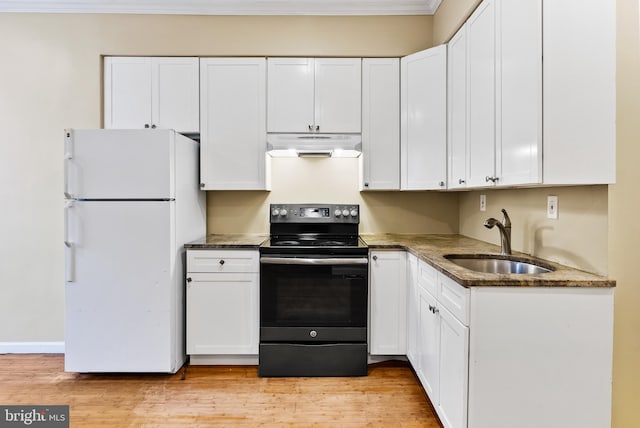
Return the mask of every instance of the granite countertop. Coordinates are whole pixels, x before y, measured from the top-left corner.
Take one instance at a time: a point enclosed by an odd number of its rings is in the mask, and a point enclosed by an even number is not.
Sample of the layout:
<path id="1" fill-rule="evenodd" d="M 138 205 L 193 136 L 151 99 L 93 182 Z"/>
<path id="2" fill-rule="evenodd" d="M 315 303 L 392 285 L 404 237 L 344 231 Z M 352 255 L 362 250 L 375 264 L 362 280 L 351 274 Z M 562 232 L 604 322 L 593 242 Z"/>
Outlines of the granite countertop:
<path id="1" fill-rule="evenodd" d="M 370 249 L 402 249 L 408 251 L 465 287 L 476 286 L 530 286 L 565 287 L 615 287 L 615 281 L 602 276 L 580 270 L 549 261 L 529 256 L 523 253 L 513 252 L 514 256 L 523 257 L 542 264 L 554 267 L 556 271 L 540 274 L 497 274 L 476 272 L 459 266 L 443 257 L 447 254 L 500 254 L 500 247 L 492 244 L 460 235 L 398 234 L 364 234 L 360 237 L 366 242 Z"/>
<path id="2" fill-rule="evenodd" d="M 263 242 L 268 239 L 268 235 L 252 234 L 210 234 L 205 237 L 185 244 L 183 248 L 190 249 L 220 249 L 224 248 L 249 249 L 258 249 Z"/>

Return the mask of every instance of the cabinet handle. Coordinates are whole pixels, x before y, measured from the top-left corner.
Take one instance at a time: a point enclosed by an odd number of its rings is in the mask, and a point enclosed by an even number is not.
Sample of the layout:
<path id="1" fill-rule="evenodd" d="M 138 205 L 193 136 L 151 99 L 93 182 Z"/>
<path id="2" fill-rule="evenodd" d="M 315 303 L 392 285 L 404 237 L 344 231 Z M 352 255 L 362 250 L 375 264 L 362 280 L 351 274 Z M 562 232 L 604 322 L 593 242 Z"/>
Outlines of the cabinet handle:
<path id="1" fill-rule="evenodd" d="M 372 258 L 374 261 L 377 261 L 378 257 L 377 255 L 373 255 Z"/>
<path id="2" fill-rule="evenodd" d="M 486 176 L 485 179 L 486 182 L 492 181 L 492 178 L 490 176 Z"/>
<path id="3" fill-rule="evenodd" d="M 205 184 L 204 183 L 200 183 L 200 188 L 204 188 L 205 186 Z"/>
<path id="4" fill-rule="evenodd" d="M 225 263 L 225 261 L 224 260 L 220 260 L 219 263 L 220 265 L 224 265 Z"/>
<path id="5" fill-rule="evenodd" d="M 464 184 L 466 181 L 464 179 L 460 179 L 458 180 L 459 184 Z"/>
<path id="6" fill-rule="evenodd" d="M 187 284 L 188 283 L 192 282 L 192 278 L 191 277 L 187 277 L 186 280 Z"/>
<path id="7" fill-rule="evenodd" d="M 149 128 L 149 124 L 144 124 L 144 128 L 148 129 Z"/>
<path id="8" fill-rule="evenodd" d="M 490 181 L 494 183 L 498 181 L 499 179 L 499 177 L 495 176 L 486 176 L 485 179 L 486 182 L 488 182 Z"/>

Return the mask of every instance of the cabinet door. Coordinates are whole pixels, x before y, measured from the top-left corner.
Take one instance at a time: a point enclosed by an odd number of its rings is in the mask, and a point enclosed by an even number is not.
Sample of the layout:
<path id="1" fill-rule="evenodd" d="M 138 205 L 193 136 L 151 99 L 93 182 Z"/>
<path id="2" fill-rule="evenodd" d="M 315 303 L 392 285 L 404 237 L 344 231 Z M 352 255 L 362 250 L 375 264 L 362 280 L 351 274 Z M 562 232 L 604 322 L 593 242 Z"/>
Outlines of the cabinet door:
<path id="1" fill-rule="evenodd" d="M 383 58 L 379 59 L 365 58 L 362 62 L 362 125 L 361 190 L 398 190 L 400 186 L 400 105 L 400 69 L 398 58 Z"/>
<path id="2" fill-rule="evenodd" d="M 315 108 L 314 120 L 315 130 L 322 133 L 361 133 L 361 58 L 317 58 L 315 62 Z"/>
<path id="3" fill-rule="evenodd" d="M 267 128 L 268 132 L 309 132 L 314 124 L 314 60 L 310 58 L 268 58 L 268 87 Z"/>
<path id="4" fill-rule="evenodd" d="M 467 115 L 468 125 L 468 158 L 467 185 L 471 187 L 494 185 L 496 176 L 495 167 L 495 142 L 496 138 L 495 125 L 495 0 L 484 0 L 478 7 L 467 22 L 467 43 L 468 55 L 467 59 L 468 91 Z"/>
<path id="5" fill-rule="evenodd" d="M 151 107 L 152 101 L 151 58 L 135 57 L 104 57 L 104 98 L 105 102 L 104 121 L 104 127 L 108 129 L 141 129 L 152 125 Z"/>
<path id="6" fill-rule="evenodd" d="M 401 115 L 402 119 L 401 132 L 401 189 L 408 190 L 443 189 L 446 184 L 446 114 L 446 44 L 402 58 L 401 65 Z"/>
<path id="7" fill-rule="evenodd" d="M 173 129 L 185 133 L 199 133 L 199 65 L 198 58 L 152 58 L 152 126 L 160 128 Z"/>
<path id="8" fill-rule="evenodd" d="M 496 165 L 497 173 L 500 177 L 499 185 L 515 185 L 540 183 L 542 178 L 542 0 L 529 0 L 516 2 L 501 0 L 496 3 L 497 29 L 497 64 L 496 107 L 497 151 L 499 161 Z"/>
<path id="9" fill-rule="evenodd" d="M 188 273 L 186 297 L 187 303 L 187 354 L 198 355 L 242 354 L 257 354 L 259 340 L 258 336 L 259 326 L 258 313 L 259 273 L 226 273 L 220 274 Z"/>
<path id="10" fill-rule="evenodd" d="M 448 311 L 440 305 L 438 314 L 440 321 L 439 400 L 439 415 L 445 427 L 450 428 L 467 428 L 468 365 L 469 357 L 469 328 L 461 323 Z"/>
<path id="11" fill-rule="evenodd" d="M 415 255 L 407 253 L 407 301 L 406 306 L 407 316 L 406 320 L 407 330 L 407 341 L 406 345 L 407 351 L 407 357 L 416 371 L 419 369 L 418 348 L 419 339 L 418 335 L 419 325 L 419 305 L 418 282 L 418 261 Z"/>
<path id="12" fill-rule="evenodd" d="M 266 85 L 266 67 L 264 58 L 210 58 L 201 60 L 200 72 L 201 76 L 201 129 L 201 187 L 206 190 L 264 190 L 268 188 L 266 173 L 266 117 L 265 113 Z"/>
<path id="13" fill-rule="evenodd" d="M 419 362 L 417 372 L 419 378 L 433 405 L 438 407 L 439 381 L 440 345 L 440 318 L 434 311 L 437 306 L 437 301 L 431 294 L 422 288 L 419 288 L 419 311 L 418 350 L 417 354 Z"/>
<path id="14" fill-rule="evenodd" d="M 370 268 L 370 354 L 375 355 L 406 355 L 406 251 L 375 251 L 371 253 Z"/>
<path id="15" fill-rule="evenodd" d="M 448 43 L 448 106 L 448 131 L 447 135 L 448 147 L 448 189 L 466 188 L 467 160 L 467 39 L 466 35 L 467 27 L 465 24 Z"/>

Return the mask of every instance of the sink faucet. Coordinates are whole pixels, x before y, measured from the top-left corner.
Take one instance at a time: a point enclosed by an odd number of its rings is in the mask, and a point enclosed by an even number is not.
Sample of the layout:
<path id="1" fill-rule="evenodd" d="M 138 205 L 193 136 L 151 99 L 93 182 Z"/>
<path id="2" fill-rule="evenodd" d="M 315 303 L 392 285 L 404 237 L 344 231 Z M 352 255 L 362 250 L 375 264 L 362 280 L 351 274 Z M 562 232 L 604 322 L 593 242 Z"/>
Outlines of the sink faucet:
<path id="1" fill-rule="evenodd" d="M 503 221 L 501 222 L 494 218 L 490 218 L 485 221 L 484 226 L 490 229 L 496 226 L 499 228 L 501 241 L 501 255 L 511 255 L 511 222 L 506 210 L 502 208 L 503 217 Z"/>

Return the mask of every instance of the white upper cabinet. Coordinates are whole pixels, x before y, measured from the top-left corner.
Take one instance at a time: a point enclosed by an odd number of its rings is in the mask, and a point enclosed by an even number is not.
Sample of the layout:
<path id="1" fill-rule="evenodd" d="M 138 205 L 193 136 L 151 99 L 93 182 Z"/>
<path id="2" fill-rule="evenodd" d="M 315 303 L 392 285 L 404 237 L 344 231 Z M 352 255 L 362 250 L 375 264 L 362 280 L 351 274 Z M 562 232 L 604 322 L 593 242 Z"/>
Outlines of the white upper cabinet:
<path id="1" fill-rule="evenodd" d="M 543 115 L 544 131 L 544 184 L 599 184 L 615 183 L 616 173 L 616 2 L 587 2 L 576 0 L 544 1 L 543 16 L 543 37 L 544 59 L 543 67 L 544 85 L 543 93 L 544 105 Z"/>
<path id="2" fill-rule="evenodd" d="M 496 137 L 495 128 L 495 70 L 496 52 L 495 37 L 496 33 L 495 24 L 495 8 L 496 0 L 485 0 L 478 7 L 466 23 L 467 29 L 467 56 L 468 90 L 467 118 L 468 122 L 467 183 L 469 187 L 485 186 L 499 180 L 499 174 L 496 173 L 495 166 L 496 151 L 495 146 Z"/>
<path id="3" fill-rule="evenodd" d="M 201 83 L 201 153 L 200 160 L 201 188 L 205 190 L 265 190 L 269 188 L 267 169 L 266 142 L 266 58 L 203 58 L 200 65 Z"/>
<path id="4" fill-rule="evenodd" d="M 447 49 L 446 44 L 401 58 L 401 190 L 412 190 L 444 189 L 446 185 L 446 159 L 447 73 Z"/>
<path id="5" fill-rule="evenodd" d="M 362 64 L 362 150 L 360 171 L 361 175 L 360 190 L 399 190 L 400 184 L 400 63 L 398 58 L 364 58 Z"/>
<path id="6" fill-rule="evenodd" d="M 104 64 L 104 127 L 112 129 L 127 129 L 156 128 L 173 129 L 185 133 L 199 133 L 199 89 L 198 58 L 146 57 L 105 57 Z"/>
<path id="7" fill-rule="evenodd" d="M 267 128 L 268 132 L 297 133 L 313 132 L 328 133 L 361 133 L 361 58 L 268 58 L 268 87 Z"/>
<path id="8" fill-rule="evenodd" d="M 542 5 L 540 0 L 512 1 L 499 0 L 496 4 L 497 27 L 496 96 L 496 153 L 496 175 L 499 179 L 496 184 L 503 185 L 536 184 L 542 181 L 542 24 Z"/>
<path id="9" fill-rule="evenodd" d="M 524 0 L 520 2 L 501 0 L 484 0 L 449 44 L 449 188 L 462 187 L 461 178 L 468 187 L 507 186 L 539 184 L 552 185 L 615 183 L 615 4 L 597 5 L 571 0 Z M 462 121 L 466 119 L 466 177 L 458 178 L 462 160 Z M 466 82 L 459 69 L 466 48 Z M 465 118 L 460 105 L 465 90 L 467 110 Z M 461 42 L 466 36 L 466 46 Z"/>
<path id="10" fill-rule="evenodd" d="M 447 135 L 448 149 L 448 188 L 452 189 L 461 188 L 466 188 L 467 174 L 467 57 L 467 26 L 463 26 L 448 43 L 448 77 L 447 81 L 448 87 L 448 119 L 447 123 L 448 129 Z"/>

